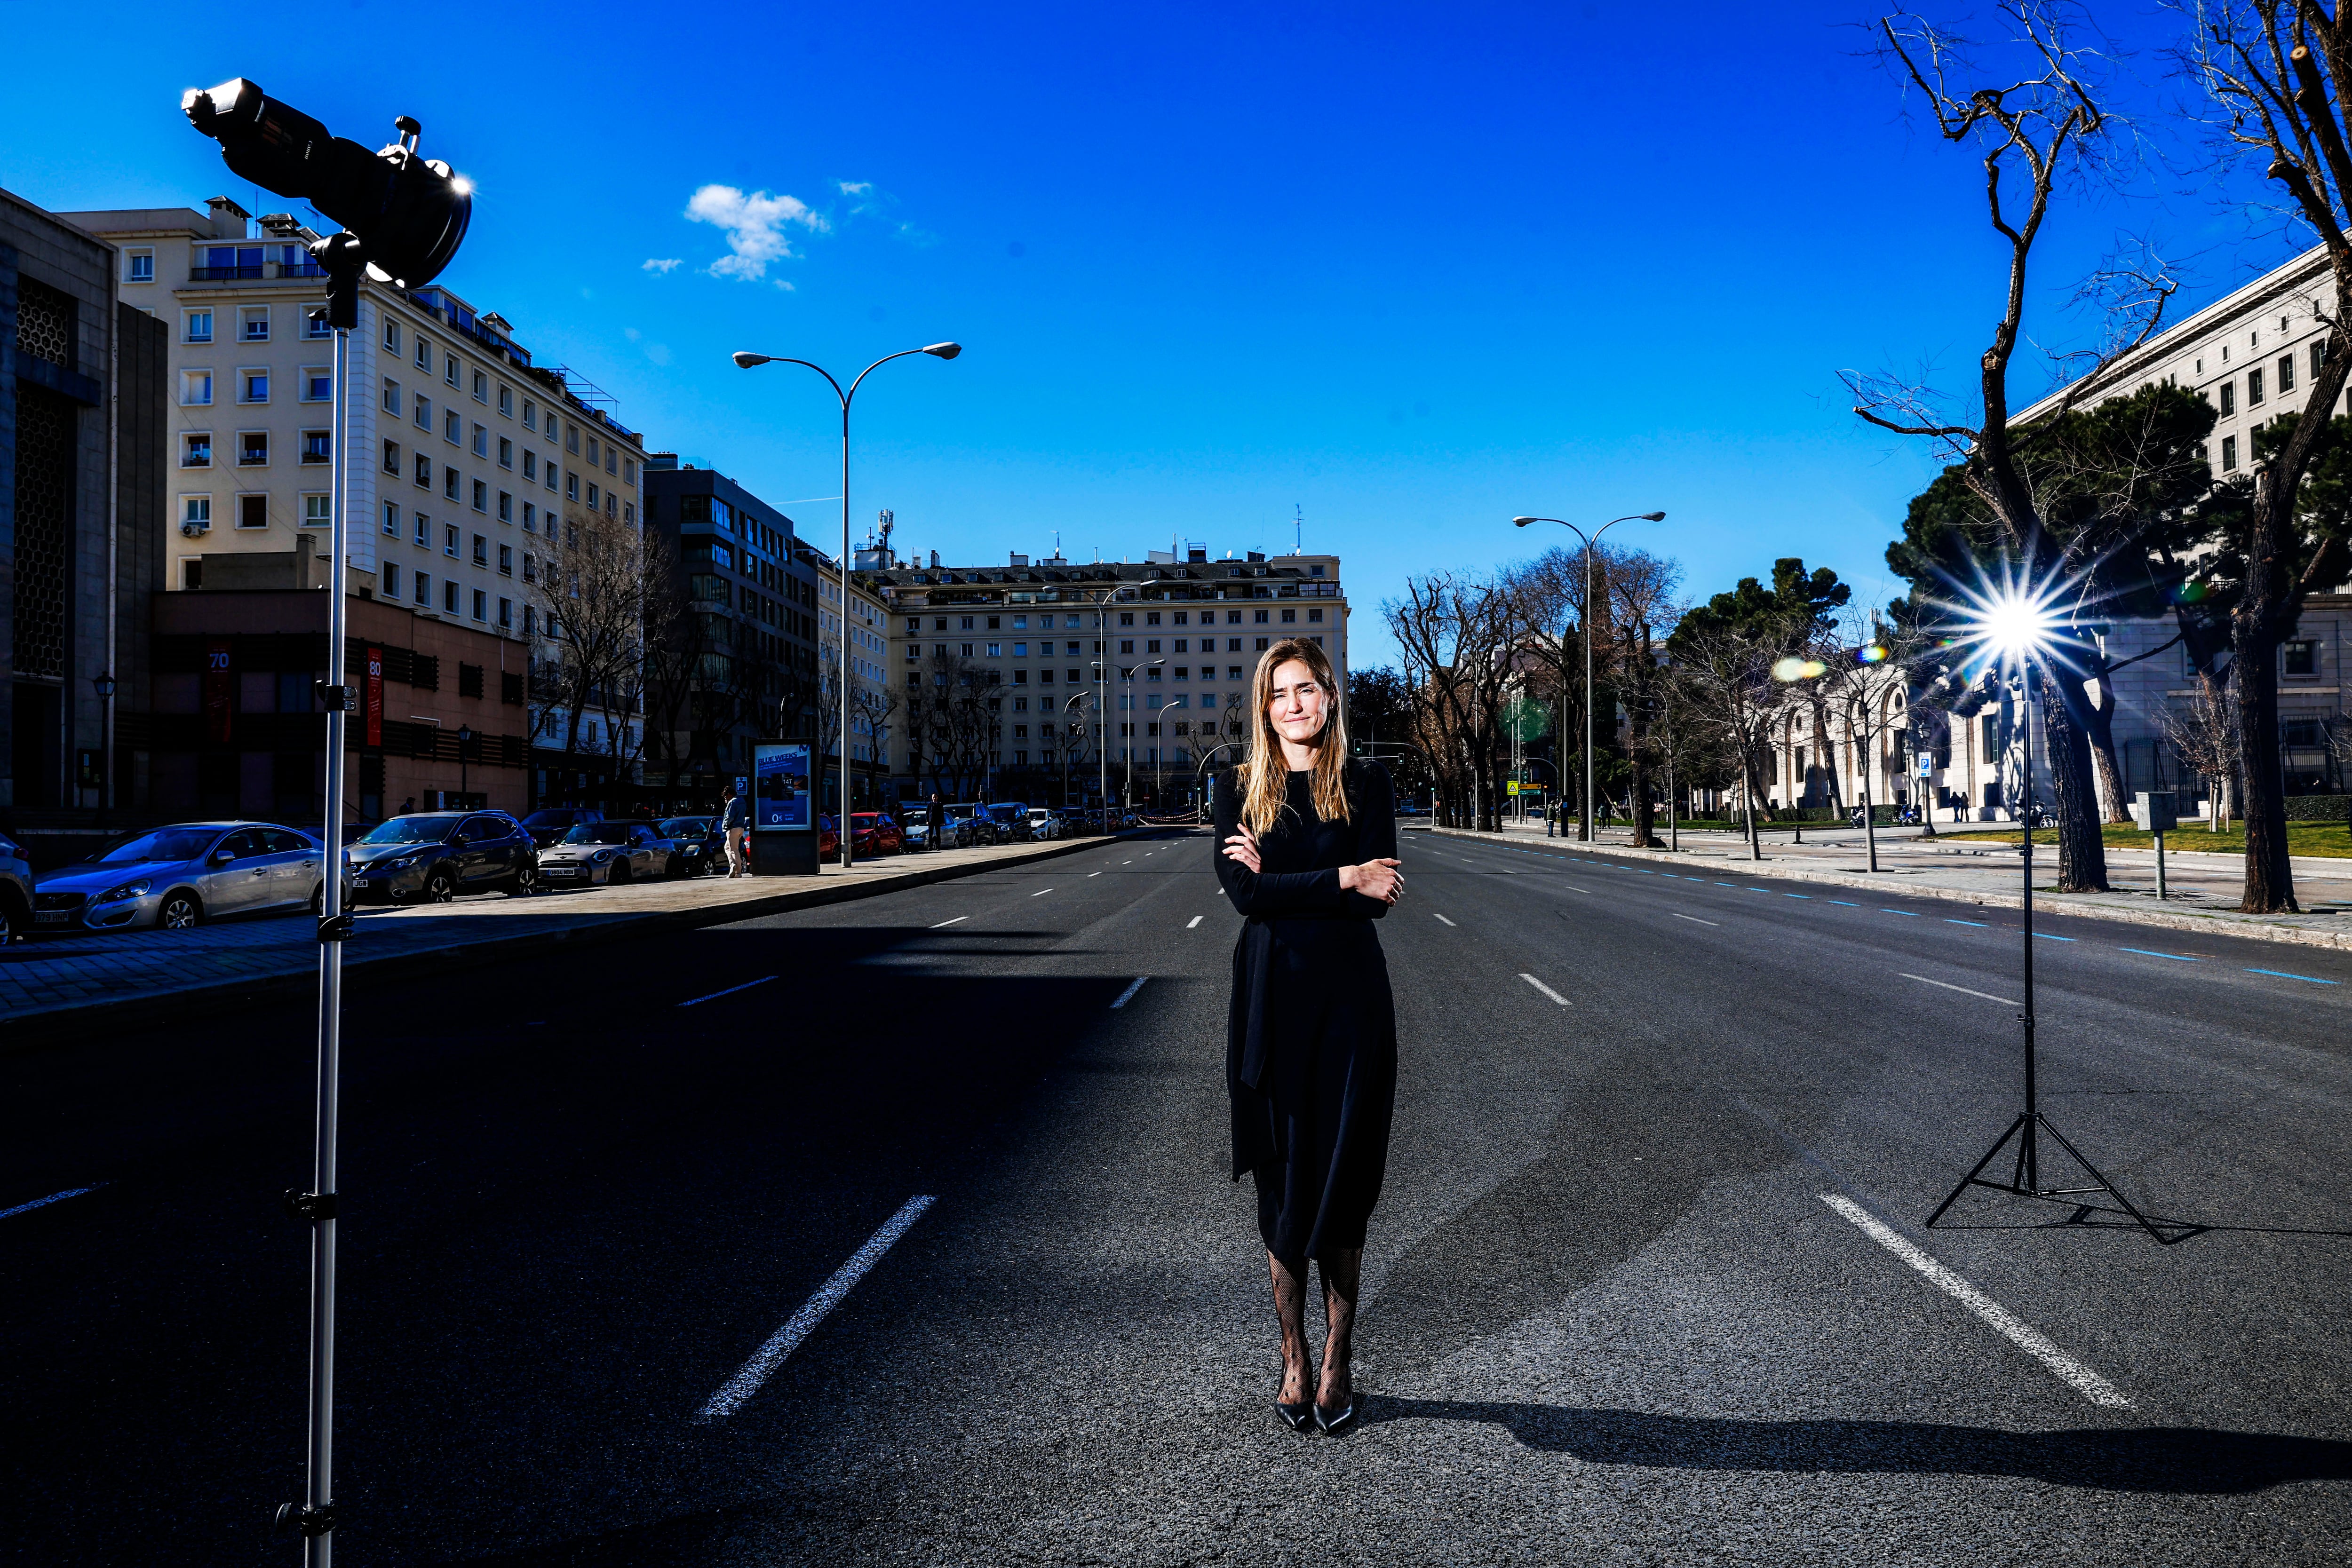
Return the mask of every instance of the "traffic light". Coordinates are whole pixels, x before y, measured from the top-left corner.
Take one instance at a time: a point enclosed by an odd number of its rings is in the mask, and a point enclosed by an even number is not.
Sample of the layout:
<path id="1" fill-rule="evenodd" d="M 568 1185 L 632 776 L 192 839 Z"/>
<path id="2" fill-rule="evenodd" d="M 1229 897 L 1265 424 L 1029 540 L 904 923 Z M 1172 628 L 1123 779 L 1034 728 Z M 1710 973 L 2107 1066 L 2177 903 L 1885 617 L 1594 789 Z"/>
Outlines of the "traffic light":
<path id="1" fill-rule="evenodd" d="M 257 84 L 240 77 L 209 89 L 188 89 L 181 104 L 194 128 L 220 142 L 225 162 L 234 172 L 282 196 L 307 201 L 359 241 L 359 259 L 404 287 L 419 287 L 441 273 L 463 242 L 471 214 L 471 186 L 444 162 L 417 156 L 418 123 L 404 116 L 394 121 L 400 140 L 374 153 L 348 140 L 332 136 L 320 120 L 268 96 Z"/>

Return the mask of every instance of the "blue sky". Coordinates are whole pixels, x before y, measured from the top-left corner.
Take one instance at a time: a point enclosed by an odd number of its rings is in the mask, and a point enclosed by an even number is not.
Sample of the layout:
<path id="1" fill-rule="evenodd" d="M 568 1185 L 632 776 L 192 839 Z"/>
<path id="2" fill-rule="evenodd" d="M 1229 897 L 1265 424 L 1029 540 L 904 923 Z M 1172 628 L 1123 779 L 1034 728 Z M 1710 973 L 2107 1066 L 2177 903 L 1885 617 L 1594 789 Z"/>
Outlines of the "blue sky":
<path id="1" fill-rule="evenodd" d="M 1507 526 L 1519 511 L 1596 519 L 1663 507 L 1670 520 L 1613 535 L 1677 557 L 1702 594 L 1796 553 L 1887 596 L 1882 549 L 1930 471 L 1923 452 L 1858 425 L 1835 378 L 1841 367 L 1968 367 L 1998 308 L 2000 280 L 1971 164 L 1899 119 L 1896 89 L 1864 50 L 1868 7 L 1693 5 L 1673 15 L 1633 5 L 690 7 L 477 5 L 449 13 L 342 0 L 327 5 L 40 7 L 16 17 L 20 58 L 58 61 L 0 94 L 0 184 L 50 208 L 193 204 L 223 190 L 261 211 L 287 205 L 236 183 L 176 111 L 179 90 L 240 74 L 373 146 L 401 112 L 480 187 L 472 233 L 445 282 L 512 320 L 532 351 L 603 386 L 651 445 L 705 458 L 787 508 L 820 544 L 837 531 L 836 474 L 836 413 L 821 382 L 794 367 L 734 370 L 732 349 L 801 355 L 848 371 L 889 350 L 952 337 L 965 357 L 889 365 L 859 395 L 853 501 L 858 533 L 889 506 L 903 545 L 968 561 L 1051 550 L 1134 559 L 1176 537 L 1226 549 L 1288 548 L 1297 508 L 1307 547 L 1343 554 L 1359 664 L 1388 653 L 1377 610 L 1412 571 L 1513 559 L 1540 543 Z M 2185 269 L 2192 308 L 2298 248 L 2164 130 L 2163 16 L 2107 8 L 2139 78 L 2122 93 L 2163 156 L 2133 188 L 2063 206 L 2036 282 L 2042 336 L 2080 338 L 2056 308 L 2121 234 L 2148 234 Z"/>

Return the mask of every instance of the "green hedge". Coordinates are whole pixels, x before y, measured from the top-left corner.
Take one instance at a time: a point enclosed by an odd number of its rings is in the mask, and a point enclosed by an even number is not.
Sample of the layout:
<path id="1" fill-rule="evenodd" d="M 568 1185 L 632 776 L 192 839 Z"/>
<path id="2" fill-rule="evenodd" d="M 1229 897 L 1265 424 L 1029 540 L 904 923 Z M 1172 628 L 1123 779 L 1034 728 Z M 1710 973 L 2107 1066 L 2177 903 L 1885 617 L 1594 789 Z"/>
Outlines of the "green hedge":
<path id="1" fill-rule="evenodd" d="M 2288 821 L 2341 822 L 2352 819 L 2352 795 L 2302 795 L 2285 797 L 2284 814 Z"/>

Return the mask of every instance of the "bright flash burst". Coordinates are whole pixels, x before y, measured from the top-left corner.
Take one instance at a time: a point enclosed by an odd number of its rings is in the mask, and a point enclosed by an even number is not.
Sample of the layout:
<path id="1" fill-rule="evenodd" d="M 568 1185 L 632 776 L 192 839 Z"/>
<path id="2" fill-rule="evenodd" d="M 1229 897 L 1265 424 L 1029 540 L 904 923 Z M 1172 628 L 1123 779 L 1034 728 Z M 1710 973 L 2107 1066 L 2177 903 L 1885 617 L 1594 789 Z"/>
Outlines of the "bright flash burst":
<path id="1" fill-rule="evenodd" d="M 2069 653 L 2084 583 L 2069 577 L 2037 585 L 2004 564 L 1995 572 L 1982 575 L 1973 586 L 1961 587 L 1942 607 L 1952 613 L 1958 633 L 1946 644 L 1963 660 L 2013 667 L 2028 662 L 2074 662 Z"/>

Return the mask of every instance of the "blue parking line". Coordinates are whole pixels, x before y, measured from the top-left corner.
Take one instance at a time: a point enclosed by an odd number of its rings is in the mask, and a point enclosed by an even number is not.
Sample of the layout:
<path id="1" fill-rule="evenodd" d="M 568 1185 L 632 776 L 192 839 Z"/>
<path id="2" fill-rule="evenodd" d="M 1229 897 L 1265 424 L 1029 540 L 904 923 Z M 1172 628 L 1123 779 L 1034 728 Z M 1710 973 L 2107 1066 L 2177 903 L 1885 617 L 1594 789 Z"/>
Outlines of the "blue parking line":
<path id="1" fill-rule="evenodd" d="M 2248 968 L 2246 972 L 2285 977 L 2311 983 L 2334 986 L 2341 982 L 2318 977 L 2303 976 L 2282 971 L 2276 971 L 2260 968 Z"/>
<path id="2" fill-rule="evenodd" d="M 2192 956 L 2174 955 L 2148 950 L 2123 947 L 2118 950 L 2140 955 L 2162 957 L 2174 961 L 2193 962 L 2200 960 Z"/>
<path id="3" fill-rule="evenodd" d="M 1883 908 L 1878 912 L 1892 914 L 1907 917 L 1921 917 L 1917 912 L 1914 912 L 1890 908 Z"/>
<path id="4" fill-rule="evenodd" d="M 1859 907 L 1859 904 L 1852 901 L 1846 901 L 1831 899 L 1826 902 L 1851 907 Z"/>
<path id="5" fill-rule="evenodd" d="M 2078 939 L 2042 932 L 2037 932 L 2033 934 L 2037 938 L 2073 943 Z"/>
<path id="6" fill-rule="evenodd" d="M 1972 921 L 1949 917 L 1945 917 L 1945 923 L 1957 924 L 1972 926 L 1980 927 L 1988 926 L 1988 923 Z"/>
<path id="7" fill-rule="evenodd" d="M 1810 900 L 1811 895 L 1795 894 L 1783 894 L 1787 897 Z"/>

